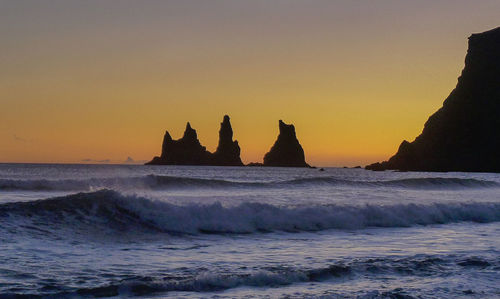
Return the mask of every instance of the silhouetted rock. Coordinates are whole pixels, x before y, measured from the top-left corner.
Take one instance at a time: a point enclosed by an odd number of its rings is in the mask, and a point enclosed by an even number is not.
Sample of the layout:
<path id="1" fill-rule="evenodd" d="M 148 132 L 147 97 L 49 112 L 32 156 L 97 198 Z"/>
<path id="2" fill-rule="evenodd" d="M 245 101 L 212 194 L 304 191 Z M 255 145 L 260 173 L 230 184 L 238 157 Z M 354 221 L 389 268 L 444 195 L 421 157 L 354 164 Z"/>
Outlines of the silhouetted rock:
<path id="1" fill-rule="evenodd" d="M 185 132 L 182 138 L 178 140 L 173 140 L 167 130 L 163 140 L 161 156 L 155 157 L 145 165 L 201 165 L 224 166 L 243 166 L 240 157 L 240 149 L 237 141 L 232 140 L 233 133 L 229 119 L 229 116 L 225 115 L 223 120 L 219 134 L 219 144 L 216 152 L 212 154 L 205 149 L 201 144 L 197 137 L 196 131 L 192 129 L 188 121 Z"/>
<path id="2" fill-rule="evenodd" d="M 469 39 L 469 47 L 465 60 L 465 65 L 456 87 L 445 101 L 442 107 L 428 119 L 421 134 L 411 143 L 405 140 L 401 144 L 397 153 L 387 161 L 380 163 L 374 163 L 365 168 L 373 170 L 383 170 L 390 169 L 406 171 L 465 171 L 488 172 L 500 172 L 500 27 L 489 31 L 478 34 L 473 34 Z"/>
<path id="3" fill-rule="evenodd" d="M 281 119 L 279 122 L 279 135 L 276 141 L 268 153 L 264 157 L 264 166 L 298 167 L 309 167 L 305 160 L 304 150 L 297 139 L 294 126 L 285 124 Z"/>
<path id="4" fill-rule="evenodd" d="M 211 156 L 204 146 L 201 145 L 197 137 L 196 130 L 192 129 L 188 121 L 184 134 L 182 138 L 178 140 L 173 140 L 167 130 L 163 138 L 162 152 L 160 157 L 156 157 L 151 161 L 145 164 L 152 165 L 209 165 L 211 160 Z"/>
<path id="5" fill-rule="evenodd" d="M 217 149 L 214 153 L 212 157 L 212 165 L 227 166 L 243 166 L 240 156 L 240 148 L 237 141 L 232 141 L 233 133 L 231 125 L 229 116 L 225 115 L 223 119 L 219 133 L 219 141 Z"/>

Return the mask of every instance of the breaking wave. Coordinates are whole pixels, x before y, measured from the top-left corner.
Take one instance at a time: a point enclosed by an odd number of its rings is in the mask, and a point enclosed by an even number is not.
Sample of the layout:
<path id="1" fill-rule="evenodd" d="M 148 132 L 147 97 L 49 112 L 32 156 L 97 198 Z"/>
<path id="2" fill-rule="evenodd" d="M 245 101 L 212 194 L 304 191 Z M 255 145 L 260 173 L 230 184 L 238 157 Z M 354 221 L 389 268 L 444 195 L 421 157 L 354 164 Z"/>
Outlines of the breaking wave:
<path id="1" fill-rule="evenodd" d="M 500 221 L 500 203 L 449 203 L 373 205 L 369 204 L 356 206 L 338 205 L 320 205 L 283 207 L 259 203 L 244 203 L 230 208 L 217 203 L 205 205 L 195 204 L 183 206 L 136 196 L 126 196 L 111 190 L 102 190 L 88 193 L 81 193 L 60 197 L 29 202 L 4 203 L 0 205 L 0 226 L 9 224 L 20 223 L 23 227 L 39 230 L 64 227 L 72 229 L 81 229 L 88 234 L 87 226 L 95 226 L 98 230 L 104 228 L 121 230 L 145 229 L 174 234 L 198 234 L 202 233 L 225 234 L 231 233 L 238 234 L 279 231 L 291 232 L 300 231 L 317 231 L 331 229 L 360 229 L 370 227 L 408 227 L 418 225 L 442 224 L 466 221 L 484 223 Z"/>
<path id="2" fill-rule="evenodd" d="M 116 189 L 146 189 L 150 190 L 161 189 L 204 188 L 266 188 L 312 186 L 316 185 L 339 186 L 372 187 L 389 187 L 415 189 L 446 189 L 469 188 L 500 188 L 500 183 L 491 181 L 472 179 L 450 178 L 415 178 L 381 181 L 365 181 L 340 179 L 333 177 L 320 177 L 302 178 L 284 181 L 260 182 L 239 182 L 215 179 L 208 179 L 168 176 L 151 175 L 136 177 L 95 178 L 84 180 L 64 179 L 66 180 L 47 180 L 49 179 L 28 180 L 0 179 L 0 190 L 51 191 L 90 191 L 103 188 Z"/>
<path id="3" fill-rule="evenodd" d="M 128 189 L 132 188 L 141 189 L 164 189 L 173 188 L 196 187 L 224 187 L 252 185 L 260 185 L 257 183 L 241 183 L 221 180 L 207 179 L 202 179 L 182 177 L 151 175 L 136 177 L 95 178 L 84 180 L 65 179 L 63 180 L 24 180 L 0 179 L 0 189 L 7 190 L 47 191 L 85 191 L 103 188 L 124 188 Z"/>

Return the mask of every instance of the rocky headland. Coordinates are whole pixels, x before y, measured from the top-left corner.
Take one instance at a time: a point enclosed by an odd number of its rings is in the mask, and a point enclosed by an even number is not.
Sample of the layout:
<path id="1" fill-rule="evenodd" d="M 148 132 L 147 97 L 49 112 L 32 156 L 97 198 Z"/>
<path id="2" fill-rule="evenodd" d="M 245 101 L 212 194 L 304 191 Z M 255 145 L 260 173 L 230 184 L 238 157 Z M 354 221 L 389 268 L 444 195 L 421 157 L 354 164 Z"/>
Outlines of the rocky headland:
<path id="1" fill-rule="evenodd" d="M 434 171 L 493 172 L 500 172 L 500 27 L 480 34 L 474 34 L 469 37 L 469 45 L 465 60 L 465 65 L 456 87 L 444 102 L 442 107 L 428 119 L 421 134 L 413 142 L 403 141 L 399 147 L 398 152 L 387 161 L 366 166 L 368 170 Z"/>

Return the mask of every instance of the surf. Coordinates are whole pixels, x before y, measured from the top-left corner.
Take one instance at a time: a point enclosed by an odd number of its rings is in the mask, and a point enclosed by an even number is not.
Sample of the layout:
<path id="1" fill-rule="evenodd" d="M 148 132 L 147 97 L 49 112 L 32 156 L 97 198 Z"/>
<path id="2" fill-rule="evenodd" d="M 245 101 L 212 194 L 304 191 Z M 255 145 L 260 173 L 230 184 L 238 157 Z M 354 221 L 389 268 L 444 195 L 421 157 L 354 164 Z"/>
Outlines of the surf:
<path id="1" fill-rule="evenodd" d="M 247 234 L 278 231 L 288 232 L 311 231 L 319 231 L 333 229 L 344 229 L 353 230 L 374 227 L 384 228 L 420 226 L 461 222 L 486 223 L 500 221 L 500 203 L 490 202 L 437 203 L 421 204 L 400 204 L 380 205 L 376 204 L 352 205 L 317 205 L 285 206 L 248 202 L 233 206 L 225 206 L 220 203 L 178 205 L 158 200 L 154 200 L 139 196 L 125 195 L 115 191 L 106 189 L 93 192 L 72 194 L 65 196 L 34 201 L 7 203 L 0 205 L 1 226 L 21 224 L 26 229 L 31 226 L 38 230 L 67 229 L 80 229 L 84 232 L 92 231 L 87 228 L 92 226 L 94 231 L 104 229 L 126 231 L 141 229 L 178 235 L 215 234 Z"/>
<path id="2" fill-rule="evenodd" d="M 298 188 L 312 186 L 344 186 L 366 188 L 380 187 L 409 189 L 430 190 L 494 188 L 500 188 L 500 183 L 492 181 L 473 179 L 431 177 L 427 178 L 412 178 L 389 180 L 374 180 L 370 181 L 342 179 L 335 177 L 313 177 L 271 181 L 267 182 L 250 182 L 173 176 L 151 175 L 144 176 L 80 179 L 56 179 L 52 180 L 46 179 L 27 180 L 5 179 L 0 179 L 0 190 L 7 191 L 90 191 L 103 188 L 118 189 L 158 190 L 204 188 L 212 189 L 239 188 L 259 189 L 266 188 Z"/>

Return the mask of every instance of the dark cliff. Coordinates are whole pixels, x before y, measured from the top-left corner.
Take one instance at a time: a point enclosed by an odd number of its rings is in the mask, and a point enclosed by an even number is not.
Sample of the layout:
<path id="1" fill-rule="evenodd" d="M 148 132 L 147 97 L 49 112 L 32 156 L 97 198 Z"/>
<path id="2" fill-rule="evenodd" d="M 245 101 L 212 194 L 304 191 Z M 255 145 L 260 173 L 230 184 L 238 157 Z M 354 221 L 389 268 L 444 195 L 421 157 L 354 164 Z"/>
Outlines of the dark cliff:
<path id="1" fill-rule="evenodd" d="M 268 153 L 264 157 L 264 166 L 296 167 L 310 167 L 305 161 L 305 156 L 304 151 L 296 136 L 295 129 L 292 124 L 288 125 L 280 120 L 279 123 L 279 134 L 276 141 Z"/>
<path id="2" fill-rule="evenodd" d="M 373 170 L 384 170 L 388 169 L 408 171 L 462 171 L 485 172 L 500 172 L 500 27 L 486 32 L 472 35 L 469 39 L 469 46 L 465 60 L 465 65 L 456 87 L 444 102 L 442 107 L 428 119 L 421 134 L 411 143 L 405 140 L 401 144 L 397 153 L 387 161 L 380 163 L 374 163 L 365 168 Z"/>
<path id="3" fill-rule="evenodd" d="M 232 140 L 233 133 L 229 117 L 225 115 L 219 133 L 219 144 L 216 152 L 213 154 L 207 151 L 205 147 L 201 145 L 200 141 L 198 140 L 196 131 L 192 129 L 188 121 L 183 137 L 177 140 L 173 140 L 168 132 L 165 133 L 162 146 L 161 156 L 153 158 L 147 165 L 201 165 L 224 166 L 243 166 L 240 156 L 240 149 L 237 141 Z"/>

